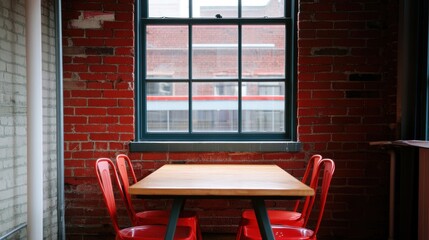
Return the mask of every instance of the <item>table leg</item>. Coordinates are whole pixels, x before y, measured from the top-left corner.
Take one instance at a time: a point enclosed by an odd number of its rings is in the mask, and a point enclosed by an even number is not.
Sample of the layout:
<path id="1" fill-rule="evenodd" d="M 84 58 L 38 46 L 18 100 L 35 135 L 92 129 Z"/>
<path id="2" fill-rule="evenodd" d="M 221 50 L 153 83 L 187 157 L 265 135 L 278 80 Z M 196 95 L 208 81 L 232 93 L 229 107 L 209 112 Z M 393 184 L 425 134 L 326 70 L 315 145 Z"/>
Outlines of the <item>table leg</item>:
<path id="1" fill-rule="evenodd" d="M 252 200 L 253 206 L 256 216 L 261 236 L 263 240 L 274 240 L 274 236 L 269 219 L 264 200 L 259 198 L 255 198 L 253 199 Z"/>
<path id="2" fill-rule="evenodd" d="M 175 198 L 173 201 L 172 209 L 171 209 L 169 221 L 166 232 L 164 240 L 173 240 L 179 215 L 181 211 L 183 206 L 184 200 L 183 198 Z"/>

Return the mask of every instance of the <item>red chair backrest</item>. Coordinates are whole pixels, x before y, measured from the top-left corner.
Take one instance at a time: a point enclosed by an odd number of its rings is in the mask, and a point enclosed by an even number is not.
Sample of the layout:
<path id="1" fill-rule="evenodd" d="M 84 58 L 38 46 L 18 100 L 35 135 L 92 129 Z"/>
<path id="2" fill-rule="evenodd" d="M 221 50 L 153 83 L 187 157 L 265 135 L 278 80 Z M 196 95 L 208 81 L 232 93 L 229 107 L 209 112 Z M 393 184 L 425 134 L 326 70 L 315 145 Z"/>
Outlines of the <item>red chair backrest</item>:
<path id="1" fill-rule="evenodd" d="M 310 159 L 308 163 L 302 179 L 301 181 L 306 184 L 307 184 L 314 189 L 314 186 L 317 174 L 319 170 L 320 162 L 322 160 L 322 156 L 318 154 L 314 154 Z M 311 201 L 313 200 L 314 202 L 314 197 L 310 196 L 306 197 L 302 208 L 301 215 L 304 219 L 305 223 L 307 219 L 310 214 L 309 210 L 310 210 L 309 206 Z M 297 200 L 293 211 L 297 212 L 301 201 Z M 310 171 L 311 173 L 311 177 L 309 180 L 308 178 L 310 175 Z"/>
<path id="2" fill-rule="evenodd" d="M 127 168 L 128 168 L 131 175 L 133 182 L 131 183 L 136 183 L 137 181 L 137 179 L 130 159 L 127 155 L 123 154 L 120 154 L 116 156 L 116 163 L 122 179 L 122 176 L 127 177 L 126 179 L 128 180 L 128 176 Z M 130 183 L 128 181 L 126 182 Z"/>
<path id="3" fill-rule="evenodd" d="M 122 184 L 126 205 L 127 210 L 134 225 L 136 224 L 136 217 L 135 219 L 136 212 L 133 206 L 130 194 L 129 193 L 129 187 L 130 185 L 128 172 L 128 168 L 130 172 L 132 177 L 133 182 L 131 183 L 136 183 L 137 179 L 133 168 L 130 160 L 128 156 L 124 154 L 119 154 L 116 158 L 116 163 L 119 174 Z"/>
<path id="4" fill-rule="evenodd" d="M 319 198 L 320 202 L 319 209 L 319 213 L 314 231 L 314 235 L 316 235 L 319 229 L 320 225 L 323 215 L 327 197 L 329 189 L 333 174 L 335 170 L 335 164 L 332 159 L 324 158 L 326 159 L 322 159 L 319 163 L 320 164 L 319 169 L 323 171 L 321 191 L 319 195 L 321 196 Z M 314 186 L 315 192 L 315 196 L 316 196 L 319 183 L 319 173 L 322 171 L 318 171 L 315 177 Z M 314 206 L 314 201 L 315 197 L 312 202 L 310 202 L 309 208 L 309 212 Z M 309 218 L 309 216 L 308 216 L 304 225 L 305 226 L 306 225 Z"/>
<path id="5" fill-rule="evenodd" d="M 114 193 L 113 189 L 112 178 L 114 179 L 120 191 L 122 192 L 122 188 L 121 188 L 115 166 L 111 160 L 107 158 L 101 158 L 96 161 L 95 168 L 98 182 L 102 191 L 104 199 L 106 205 L 114 228 L 117 235 L 119 234 L 120 229 L 118 223 L 117 210 Z"/>

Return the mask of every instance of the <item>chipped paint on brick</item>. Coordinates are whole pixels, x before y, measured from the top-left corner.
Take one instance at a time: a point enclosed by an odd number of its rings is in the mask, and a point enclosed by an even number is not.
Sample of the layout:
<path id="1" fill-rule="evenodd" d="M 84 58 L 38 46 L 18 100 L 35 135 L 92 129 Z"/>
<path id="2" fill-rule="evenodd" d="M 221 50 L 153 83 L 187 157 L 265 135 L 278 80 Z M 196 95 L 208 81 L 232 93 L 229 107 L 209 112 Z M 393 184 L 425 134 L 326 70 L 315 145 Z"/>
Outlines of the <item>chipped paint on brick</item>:
<path id="1" fill-rule="evenodd" d="M 115 19 L 114 13 L 100 12 L 89 12 L 83 11 L 85 12 L 81 12 L 81 14 L 78 19 L 70 20 L 69 24 L 70 28 L 77 29 L 98 29 L 102 28 L 104 20 L 105 21 L 114 21 Z"/>

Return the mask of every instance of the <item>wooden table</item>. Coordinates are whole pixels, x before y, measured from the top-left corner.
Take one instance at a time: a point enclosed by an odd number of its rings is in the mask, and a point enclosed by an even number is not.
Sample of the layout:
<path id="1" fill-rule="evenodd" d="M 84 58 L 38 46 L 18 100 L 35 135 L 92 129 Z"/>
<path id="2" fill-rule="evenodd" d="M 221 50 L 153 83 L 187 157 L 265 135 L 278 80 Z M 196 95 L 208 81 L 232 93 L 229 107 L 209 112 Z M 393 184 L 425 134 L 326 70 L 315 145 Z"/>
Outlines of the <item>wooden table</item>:
<path id="1" fill-rule="evenodd" d="M 263 239 L 272 240 L 274 239 L 264 201 L 266 199 L 291 199 L 299 197 L 310 196 L 314 194 L 314 190 L 301 182 L 276 165 L 238 164 L 167 164 L 158 169 L 146 177 L 130 187 L 129 192 L 134 195 L 140 195 L 144 197 L 170 198 L 174 199 L 169 222 L 165 239 L 169 240 L 173 239 L 175 229 L 178 217 L 186 198 L 246 198 L 251 200 L 256 214 L 262 237 Z"/>

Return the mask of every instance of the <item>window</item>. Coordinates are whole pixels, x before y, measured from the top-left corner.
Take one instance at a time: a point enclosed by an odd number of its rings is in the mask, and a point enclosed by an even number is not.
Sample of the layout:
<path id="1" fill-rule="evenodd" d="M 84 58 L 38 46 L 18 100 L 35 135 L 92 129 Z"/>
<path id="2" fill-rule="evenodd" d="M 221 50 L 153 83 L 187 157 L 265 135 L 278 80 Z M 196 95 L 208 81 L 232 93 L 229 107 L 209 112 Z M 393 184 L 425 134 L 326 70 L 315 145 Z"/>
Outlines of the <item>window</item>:
<path id="1" fill-rule="evenodd" d="M 294 0 L 142 0 L 137 5 L 136 23 L 138 31 L 136 37 L 137 61 L 136 96 L 136 141 L 157 141 L 161 140 L 182 141 L 295 141 L 295 74 L 294 41 L 295 31 L 295 5 Z"/>

